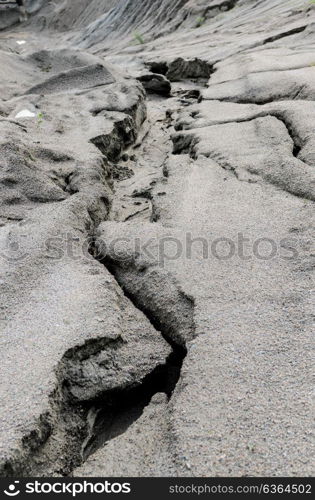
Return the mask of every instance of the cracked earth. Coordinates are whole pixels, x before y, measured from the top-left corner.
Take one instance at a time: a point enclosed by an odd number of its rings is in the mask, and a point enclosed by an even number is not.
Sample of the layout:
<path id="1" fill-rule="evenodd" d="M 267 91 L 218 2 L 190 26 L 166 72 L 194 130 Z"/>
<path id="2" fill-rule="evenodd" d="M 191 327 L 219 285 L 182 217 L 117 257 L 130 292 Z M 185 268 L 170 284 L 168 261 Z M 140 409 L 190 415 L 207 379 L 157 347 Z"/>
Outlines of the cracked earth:
<path id="1" fill-rule="evenodd" d="M 307 0 L 92 0 L 63 1 L 27 0 L 28 21 L 18 24 L 18 10 L 0 5 L 0 262 L 1 387 L 0 472 L 2 476 L 310 476 L 314 474 L 314 410 L 313 387 L 314 343 L 315 59 L 315 5 Z"/>

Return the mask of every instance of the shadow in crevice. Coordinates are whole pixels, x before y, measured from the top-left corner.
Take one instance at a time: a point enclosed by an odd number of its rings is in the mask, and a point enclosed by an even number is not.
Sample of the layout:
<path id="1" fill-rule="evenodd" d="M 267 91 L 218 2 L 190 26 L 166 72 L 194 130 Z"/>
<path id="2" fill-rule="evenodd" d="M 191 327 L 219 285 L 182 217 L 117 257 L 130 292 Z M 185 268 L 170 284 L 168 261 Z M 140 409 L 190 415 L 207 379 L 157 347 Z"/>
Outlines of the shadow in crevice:
<path id="1" fill-rule="evenodd" d="M 144 409 L 150 402 L 153 396 L 158 393 L 165 393 L 169 400 L 172 395 L 180 376 L 182 364 L 187 352 L 185 348 L 178 346 L 173 346 L 173 350 L 166 360 L 165 364 L 159 366 L 146 376 L 140 385 L 134 388 L 106 394 L 106 403 L 102 401 L 95 402 L 94 406 L 90 411 L 91 429 L 89 435 L 83 447 L 83 460 L 105 445 L 111 440 L 127 431 L 132 424 L 141 417 Z"/>

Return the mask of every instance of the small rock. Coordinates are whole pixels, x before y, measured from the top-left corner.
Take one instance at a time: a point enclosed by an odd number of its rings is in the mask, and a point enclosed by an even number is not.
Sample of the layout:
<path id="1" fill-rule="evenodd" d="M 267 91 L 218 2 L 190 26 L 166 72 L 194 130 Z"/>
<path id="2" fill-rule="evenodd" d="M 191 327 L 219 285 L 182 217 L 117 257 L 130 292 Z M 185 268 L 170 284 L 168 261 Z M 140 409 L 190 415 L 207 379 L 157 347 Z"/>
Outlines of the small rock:
<path id="1" fill-rule="evenodd" d="M 147 91 L 150 92 L 165 96 L 169 96 L 171 91 L 171 85 L 168 79 L 164 75 L 148 73 L 148 74 L 141 75 L 138 79 L 142 84 Z"/>

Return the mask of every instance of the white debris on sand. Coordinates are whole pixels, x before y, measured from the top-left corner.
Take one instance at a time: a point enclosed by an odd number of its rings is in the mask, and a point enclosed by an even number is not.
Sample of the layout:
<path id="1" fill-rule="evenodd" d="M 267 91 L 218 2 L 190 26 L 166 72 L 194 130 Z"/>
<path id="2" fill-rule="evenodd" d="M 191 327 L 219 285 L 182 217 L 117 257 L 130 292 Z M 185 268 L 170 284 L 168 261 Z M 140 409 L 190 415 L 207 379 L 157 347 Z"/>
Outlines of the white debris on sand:
<path id="1" fill-rule="evenodd" d="M 32 118 L 36 116 L 36 114 L 32 112 L 27 109 L 24 109 L 20 111 L 15 115 L 15 118 Z"/>

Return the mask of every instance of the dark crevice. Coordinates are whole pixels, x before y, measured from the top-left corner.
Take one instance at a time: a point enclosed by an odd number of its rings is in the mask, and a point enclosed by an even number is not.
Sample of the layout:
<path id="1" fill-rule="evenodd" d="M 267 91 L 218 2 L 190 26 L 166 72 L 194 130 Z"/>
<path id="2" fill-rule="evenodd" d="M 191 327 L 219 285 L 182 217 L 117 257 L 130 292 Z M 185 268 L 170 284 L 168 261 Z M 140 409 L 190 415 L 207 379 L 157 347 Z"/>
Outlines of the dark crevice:
<path id="1" fill-rule="evenodd" d="M 86 442 L 83 449 L 83 461 L 98 449 L 116 437 L 126 432 L 131 425 L 141 417 L 144 409 L 150 402 L 153 396 L 158 393 L 165 393 L 169 399 L 174 390 L 179 379 L 183 360 L 186 354 L 186 349 L 176 347 L 168 357 L 164 365 L 160 365 L 144 378 L 141 384 L 137 387 L 132 389 L 106 395 L 106 403 L 100 401 L 95 403 L 93 408 L 94 420 L 89 437 Z"/>
<path id="2" fill-rule="evenodd" d="M 186 59 L 179 57 L 169 62 L 149 62 L 147 65 L 152 73 L 158 74 L 166 76 L 169 81 L 179 81 L 189 79 L 196 81 L 205 81 L 205 83 L 209 80 L 210 76 L 214 71 L 213 65 L 206 61 L 198 58 L 190 59 Z"/>
<path id="3" fill-rule="evenodd" d="M 92 454 L 111 440 L 127 431 L 132 424 L 141 417 L 144 409 L 150 402 L 153 396 L 158 393 L 165 393 L 170 400 L 180 377 L 182 365 L 187 353 L 186 345 L 181 345 L 171 339 L 163 327 L 163 320 L 159 321 L 156 316 L 147 309 L 142 307 L 133 294 L 129 293 L 118 281 L 112 265 L 109 261 L 100 257 L 94 243 L 92 243 L 90 249 L 91 255 L 104 265 L 121 288 L 124 294 L 133 304 L 136 308 L 142 311 L 156 330 L 160 332 L 165 341 L 171 346 L 172 351 L 163 364 L 158 366 L 141 381 L 138 386 L 118 391 L 109 391 L 101 398 L 88 405 L 94 416 L 94 420 L 82 451 L 84 461 Z"/>
<path id="4" fill-rule="evenodd" d="M 300 146 L 296 144 L 294 144 L 293 151 L 293 155 L 294 157 L 298 157 L 299 154 L 301 150 L 301 146 Z"/>
<path id="5" fill-rule="evenodd" d="M 91 255 L 102 264 L 113 277 L 124 294 L 134 307 L 143 313 L 154 328 L 171 347 L 171 352 L 162 364 L 156 367 L 135 386 L 121 390 L 108 391 L 100 398 L 88 403 L 88 412 L 90 423 L 90 429 L 82 448 L 83 461 L 114 438 L 126 432 L 132 424 L 140 418 L 146 406 L 148 406 L 153 396 L 158 393 L 164 393 L 170 399 L 180 378 L 182 365 L 187 353 L 186 342 L 182 339 L 177 341 L 177 337 L 169 328 L 170 318 L 166 318 L 167 312 L 163 315 L 155 307 L 154 301 L 144 305 L 142 300 L 135 290 L 131 291 L 129 287 L 125 286 L 115 268 L 115 263 L 108 258 L 103 257 L 95 241 L 92 241 L 90 248 Z M 149 68 L 164 75 L 167 70 L 166 66 L 155 66 Z M 149 190 L 137 194 L 152 200 L 151 190 Z M 140 274 L 146 272 L 139 270 Z M 180 331 L 178 337 L 182 336 Z"/>
<path id="6" fill-rule="evenodd" d="M 160 74 L 165 76 L 167 74 L 168 68 L 168 64 L 164 61 L 160 61 L 162 62 L 149 62 L 146 64 L 151 72 L 153 73 Z"/>
<path id="7" fill-rule="evenodd" d="M 179 378 L 182 364 L 187 351 L 184 347 L 173 344 L 171 354 L 143 378 L 140 377 L 131 384 L 115 390 L 104 390 L 97 388 L 97 398 L 89 390 L 85 401 L 73 396 L 71 389 L 73 365 L 79 372 L 82 364 L 110 348 L 115 349 L 123 340 L 119 338 L 112 340 L 105 337 L 91 340 L 68 350 L 63 356 L 56 370 L 56 386 L 49 398 L 48 410 L 39 419 L 31 432 L 23 437 L 21 451 L 0 465 L 0 477 L 8 477 L 53 476 L 57 475 L 66 476 L 83 463 L 86 457 L 109 440 L 126 431 L 131 424 L 141 416 L 143 410 L 149 403 L 153 395 L 159 392 L 165 393 L 170 398 Z M 101 137 L 100 144 L 96 138 L 91 141 L 104 152 L 110 150 L 110 158 L 118 158 L 123 148 L 135 141 L 136 135 L 135 117 L 127 115 L 125 119 L 115 124 L 112 133 Z M 100 220 L 94 220 L 94 214 L 90 212 L 91 222 L 90 232 L 93 233 Z M 97 415 L 93 428 L 89 427 L 88 415 L 93 411 Z M 73 181 L 71 173 L 63 179 L 68 188 Z M 84 375 L 79 383 L 85 384 Z M 62 443 L 62 446 L 55 446 L 55 442 Z M 130 132 L 126 133 L 125 128 L 131 128 Z M 111 348 L 110 343 L 115 344 Z"/>
<path id="8" fill-rule="evenodd" d="M 155 394 L 163 393 L 170 399 L 180 377 L 182 365 L 187 352 L 184 340 L 180 343 L 170 337 L 166 323 L 159 313 L 155 314 L 152 309 L 143 307 L 135 295 L 126 292 L 108 263 L 98 259 L 103 263 L 116 280 L 118 284 L 135 307 L 143 312 L 149 321 L 167 342 L 171 346 L 172 350 L 168 357 L 143 378 L 134 381 L 133 385 L 114 390 L 104 390 L 98 387 L 97 398 L 89 392 L 86 400 L 74 397 L 71 391 L 71 371 L 74 365 L 79 369 L 83 362 L 110 348 L 109 343 L 120 345 L 122 340 L 118 338 L 112 341 L 107 338 L 94 339 L 67 351 L 63 356 L 56 370 L 56 388 L 50 396 L 47 413 L 41 416 L 34 430 L 24 437 L 21 454 L 4 464 L 0 472 L 4 477 L 25 476 L 69 475 L 76 467 L 80 466 L 89 455 L 115 437 L 124 433 L 140 416 Z M 115 124 L 112 132 L 91 139 L 92 143 L 111 161 L 117 160 L 124 148 L 136 141 L 136 124 L 135 115 L 131 113 Z M 64 189 L 73 194 L 77 191 L 73 177 L 73 172 L 64 177 Z M 96 223 L 91 212 L 91 233 L 94 233 Z M 89 415 L 94 415 L 92 426 L 89 422 Z M 62 442 L 62 448 L 53 446 L 57 442 Z M 90 253 L 96 258 L 93 244 Z M 85 384 L 84 375 L 78 382 Z M 208 74 L 209 68 L 207 68 L 203 70 Z M 108 200 L 104 199 L 105 205 Z"/>
<path id="9" fill-rule="evenodd" d="M 173 146 L 173 154 L 176 155 L 187 154 L 193 159 L 197 159 L 195 148 L 196 145 L 199 141 L 197 137 L 192 133 L 188 133 L 190 134 L 184 133 L 186 134 L 175 134 L 172 136 Z"/>
<path id="10" fill-rule="evenodd" d="M 83 464 L 89 456 L 112 439 L 124 433 L 140 417 L 154 395 L 158 393 L 165 393 L 170 400 L 180 376 L 183 361 L 187 353 L 186 347 L 178 345 L 162 333 L 162 335 L 172 347 L 172 351 L 162 364 L 157 366 L 135 385 L 121 389 L 107 390 L 100 393 L 98 397 L 83 401 L 77 401 L 71 393 L 71 383 L 69 377 L 69 372 L 73 363 L 79 364 L 102 351 L 108 349 L 110 343 L 121 343 L 122 339 L 113 340 L 106 338 L 93 339 L 71 349 L 65 353 L 59 365 L 56 373 L 58 382 L 55 390 L 50 398 L 50 409 L 46 414 L 41 416 L 38 428 L 24 437 L 23 442 L 24 455 L 2 464 L 0 471 L 0 477 L 22 476 L 20 477 L 55 475 L 68 476 L 76 468 Z M 60 457 L 60 450 L 54 451 L 54 441 L 61 439 L 64 443 L 64 448 Z M 94 417 L 92 425 L 88 425 L 91 413 Z"/>
<path id="11" fill-rule="evenodd" d="M 50 398 L 49 409 L 46 414 L 41 416 L 37 428 L 23 438 L 23 456 L 18 456 L 2 465 L 0 472 L 0 476 L 5 477 L 19 476 L 23 477 L 53 475 L 69 476 L 73 470 L 83 464 L 87 457 L 112 439 L 124 433 L 141 416 L 143 411 L 155 394 L 164 392 L 169 400 L 180 377 L 183 361 L 187 353 L 186 347 L 178 344 L 169 338 L 161 329 L 161 334 L 173 349 L 163 363 L 157 366 L 141 380 L 121 389 L 108 390 L 100 391 L 97 397 L 91 397 L 84 401 L 75 399 L 71 390 L 71 373 L 73 365 L 77 365 L 79 371 L 82 363 L 91 359 L 103 350 L 118 348 L 123 341 L 120 337 L 116 339 L 100 338 L 93 339 L 68 350 L 63 356 L 56 371 L 57 385 Z M 154 315 L 146 314 L 147 318 L 155 328 L 163 326 L 155 320 Z M 60 449 L 55 450 L 54 444 L 56 440 L 65 443 L 60 457 Z M 137 303 L 130 294 L 124 293 L 137 309 Z M 95 257 L 94 243 L 90 248 L 91 255 Z M 92 413 L 94 416 L 92 425 L 89 425 L 89 417 Z"/>
<path id="12" fill-rule="evenodd" d="M 143 100 L 141 100 L 129 108 L 125 110 L 121 119 L 114 121 L 112 130 L 108 133 L 99 135 L 90 139 L 90 142 L 96 146 L 109 161 L 114 162 L 118 160 L 124 150 L 136 141 L 139 127 L 144 121 L 146 117 L 145 95 L 143 92 Z M 90 109 L 90 111 L 93 116 L 106 116 L 111 111 L 106 107 L 98 107 Z"/>
<path id="13" fill-rule="evenodd" d="M 283 123 L 287 130 L 288 134 L 292 140 L 293 144 L 293 147 L 292 152 L 293 156 L 297 158 L 303 146 L 302 140 L 300 138 L 290 123 L 286 120 L 284 118 L 280 113 L 269 113 L 269 115 L 273 116 Z"/>
<path id="14" fill-rule="evenodd" d="M 217 15 L 218 14 L 232 10 L 237 4 L 240 0 L 227 0 L 214 5 L 207 7 L 203 13 L 202 17 L 206 19 L 210 17 L 214 17 L 215 16 L 210 16 L 207 14 L 210 14 L 215 11 Z"/>
<path id="15" fill-rule="evenodd" d="M 202 94 L 197 102 L 208 101 L 218 101 L 230 103 L 247 104 L 252 104 L 261 105 L 290 100 L 300 100 L 314 102 L 311 100 L 304 96 L 300 97 L 303 91 L 307 86 L 304 84 L 300 85 L 294 93 L 285 95 L 275 95 L 269 98 L 255 97 L 251 98 L 239 96 L 233 97 L 218 98 L 214 97 L 204 97 Z M 234 82 L 237 80 L 227 80 L 216 84 L 218 86 L 222 84 Z M 244 78 L 239 78 L 238 81 L 246 80 Z M 279 70 L 279 72 L 290 71 L 288 70 Z M 258 73 L 266 73 L 262 71 Z M 303 69 L 302 67 L 297 69 Z"/>
<path id="16" fill-rule="evenodd" d="M 125 148 L 132 144 L 136 138 L 136 130 L 133 118 L 127 114 L 122 120 L 114 123 L 113 131 L 107 134 L 103 134 L 95 137 L 89 141 L 94 144 L 109 161 L 117 161 Z"/>
<path id="17" fill-rule="evenodd" d="M 2 118 L 1 116 L 0 121 L 1 122 L 5 122 L 13 124 L 18 126 L 23 129 L 24 132 L 27 132 L 27 127 L 24 125 L 16 121 L 9 118 Z"/>
<path id="18" fill-rule="evenodd" d="M 174 336 L 170 336 L 166 316 L 163 316 L 153 310 L 153 306 L 148 303 L 144 305 L 141 300 L 137 298 L 137 295 L 129 290 L 120 279 L 118 273 L 116 272 L 117 264 L 108 256 L 104 258 L 98 248 L 97 249 L 94 242 L 90 249 L 91 254 L 102 264 L 113 277 L 122 290 L 125 296 L 131 301 L 135 308 L 142 312 L 153 326 L 162 336 L 167 343 L 172 347 L 173 351 L 183 359 L 187 353 L 186 345 L 185 341 L 178 342 L 174 340 Z M 192 299 L 185 297 L 186 300 L 192 301 Z M 143 269 L 142 272 L 145 273 L 147 269 Z M 137 272 L 141 273 L 141 269 Z"/>
<path id="19" fill-rule="evenodd" d="M 273 36 L 269 37 L 262 42 L 262 45 L 276 41 L 285 37 L 291 36 L 298 33 L 302 32 L 306 29 L 308 25 L 304 25 L 296 28 L 292 28 L 291 30 L 284 32 L 278 34 Z"/>
<path id="20" fill-rule="evenodd" d="M 251 99 L 239 97 L 231 98 L 222 98 L 218 99 L 214 98 L 209 99 L 207 98 L 201 97 L 198 102 L 202 102 L 203 100 L 210 101 L 215 101 L 219 100 L 221 102 L 231 103 L 246 104 L 250 104 L 263 105 L 272 103 L 275 101 L 283 101 L 288 100 L 288 97 L 278 98 L 276 98 L 272 97 L 267 99 L 259 98 L 255 98 Z"/>
<path id="21" fill-rule="evenodd" d="M 198 103 L 201 93 L 199 89 L 190 89 L 188 90 L 181 90 L 177 93 L 180 95 L 184 98 L 189 99 L 196 100 Z"/>
<path id="22" fill-rule="evenodd" d="M 147 93 L 151 93 L 161 95 L 165 97 L 169 97 L 171 93 L 171 85 L 168 79 L 164 75 L 156 73 L 151 73 L 142 75 L 137 78 L 141 82 Z"/>
<path id="23" fill-rule="evenodd" d="M 204 127 L 208 127 L 222 125 L 230 123 L 239 123 L 250 122 L 263 117 L 273 116 L 283 123 L 287 130 L 287 131 L 293 142 L 293 150 L 292 152 L 294 157 L 298 157 L 299 154 L 304 145 L 303 141 L 299 136 L 299 135 L 290 122 L 284 118 L 283 113 L 279 111 L 267 110 L 269 111 L 257 111 L 257 113 L 250 118 L 249 117 L 241 118 L 237 118 L 216 123 L 210 124 L 205 124 Z M 198 141 L 193 134 L 186 133 L 185 138 L 179 134 L 178 136 L 174 135 L 172 139 L 174 147 L 173 154 L 179 154 L 188 153 L 193 159 L 195 156 L 194 147 Z M 193 130 L 195 127 L 186 128 L 184 123 L 178 122 L 174 127 L 177 132 Z M 198 117 L 199 111 L 195 111 L 189 115 L 193 118 Z M 220 102 L 229 102 L 224 100 L 220 100 Z M 240 101 L 237 101 L 239 104 L 244 103 Z M 179 144 L 181 140 L 183 144 Z"/>
<path id="24" fill-rule="evenodd" d="M 292 155 L 297 158 L 303 146 L 303 143 L 301 139 L 288 121 L 284 119 L 282 113 L 269 111 L 267 112 L 259 112 L 254 116 L 250 118 L 241 118 L 205 126 L 211 127 L 212 126 L 224 125 L 230 123 L 241 123 L 250 122 L 260 118 L 271 116 L 275 117 L 278 120 L 283 123 L 286 128 L 289 135 L 293 142 Z M 180 134 L 174 134 L 172 138 L 173 142 L 173 154 L 189 154 L 191 158 L 196 159 L 195 147 L 198 142 L 198 138 L 195 137 L 193 133 L 186 133 L 182 135 Z M 183 130 L 188 131 L 192 129 L 185 129 L 181 124 L 177 124 L 174 129 L 179 132 Z"/>
<path id="25" fill-rule="evenodd" d="M 166 74 L 167 78 L 171 81 L 179 81 L 187 79 L 191 79 L 195 81 L 201 81 L 205 80 L 207 82 L 209 79 L 211 74 L 214 72 L 213 65 L 204 60 L 198 58 L 190 59 L 184 59 L 179 57 L 169 63 L 168 70 Z"/>

